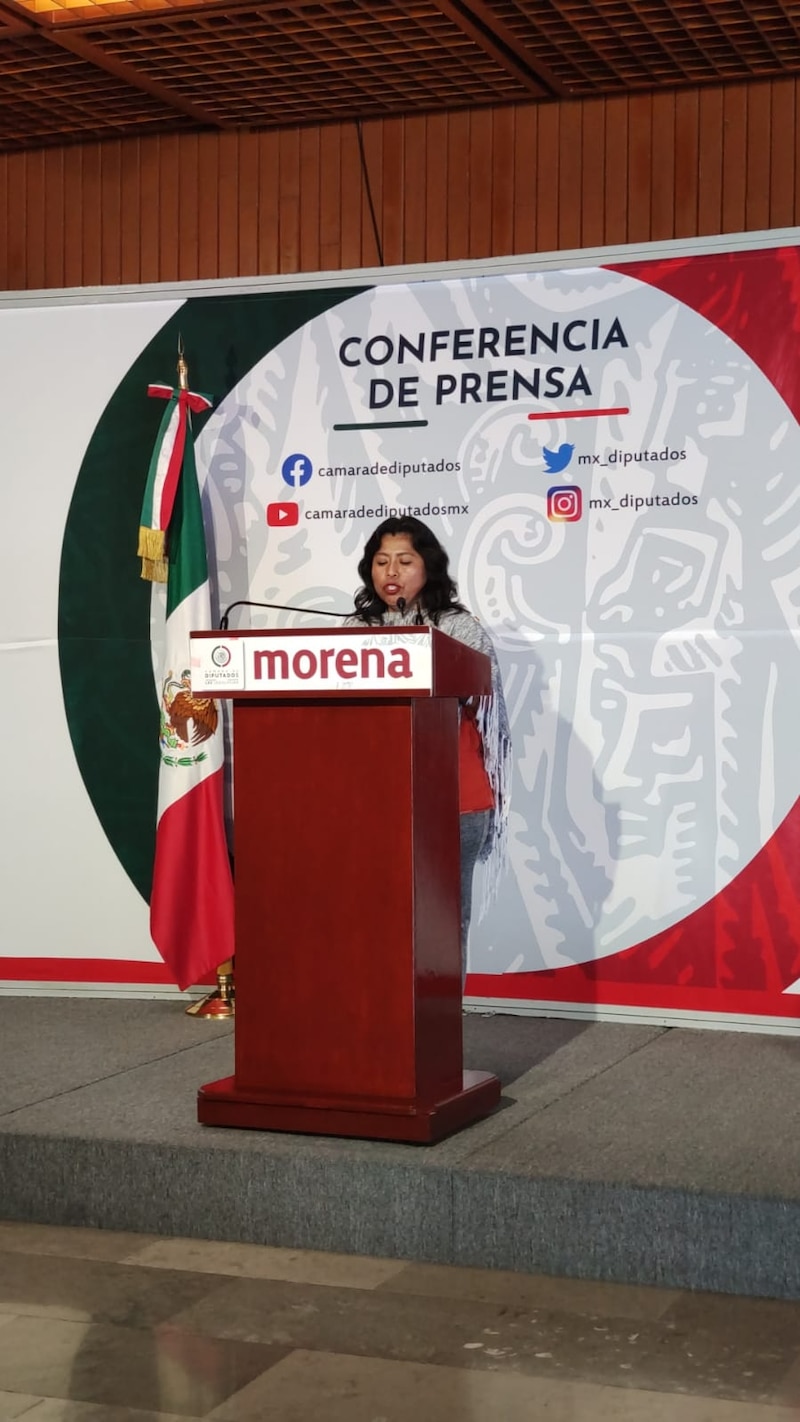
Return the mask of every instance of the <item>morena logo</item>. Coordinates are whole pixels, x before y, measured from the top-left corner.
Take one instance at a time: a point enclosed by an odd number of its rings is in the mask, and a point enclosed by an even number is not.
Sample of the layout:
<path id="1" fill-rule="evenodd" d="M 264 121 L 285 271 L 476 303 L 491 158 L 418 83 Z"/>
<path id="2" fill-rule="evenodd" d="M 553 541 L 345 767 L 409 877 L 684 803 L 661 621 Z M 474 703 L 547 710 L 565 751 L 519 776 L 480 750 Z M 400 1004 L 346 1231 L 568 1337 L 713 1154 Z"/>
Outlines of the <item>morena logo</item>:
<path id="1" fill-rule="evenodd" d="M 556 522 L 568 522 L 581 520 L 582 512 L 582 494 L 581 489 L 575 486 L 552 486 L 547 493 L 547 516 L 549 520 Z"/>
<path id="2" fill-rule="evenodd" d="M 292 679 L 309 680 L 315 678 L 349 680 L 357 678 L 373 681 L 407 679 L 413 676 L 408 648 L 396 647 L 387 650 L 373 646 L 364 646 L 358 649 L 349 646 L 335 647 L 321 647 L 318 651 L 302 647 L 292 654 L 281 648 L 256 651 L 254 656 L 253 673 L 255 681 L 281 682 Z"/>

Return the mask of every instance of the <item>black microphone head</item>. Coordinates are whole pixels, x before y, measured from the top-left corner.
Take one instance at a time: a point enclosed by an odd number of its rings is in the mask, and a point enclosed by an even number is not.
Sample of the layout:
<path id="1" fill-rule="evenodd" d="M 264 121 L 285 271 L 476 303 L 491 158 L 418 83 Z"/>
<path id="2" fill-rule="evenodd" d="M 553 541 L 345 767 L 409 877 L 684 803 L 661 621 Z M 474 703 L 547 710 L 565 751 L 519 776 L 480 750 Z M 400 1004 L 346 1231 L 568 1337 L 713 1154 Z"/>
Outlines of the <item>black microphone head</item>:
<path id="1" fill-rule="evenodd" d="M 404 598 L 401 597 L 397 599 L 397 607 L 401 614 L 405 612 L 407 604 Z"/>

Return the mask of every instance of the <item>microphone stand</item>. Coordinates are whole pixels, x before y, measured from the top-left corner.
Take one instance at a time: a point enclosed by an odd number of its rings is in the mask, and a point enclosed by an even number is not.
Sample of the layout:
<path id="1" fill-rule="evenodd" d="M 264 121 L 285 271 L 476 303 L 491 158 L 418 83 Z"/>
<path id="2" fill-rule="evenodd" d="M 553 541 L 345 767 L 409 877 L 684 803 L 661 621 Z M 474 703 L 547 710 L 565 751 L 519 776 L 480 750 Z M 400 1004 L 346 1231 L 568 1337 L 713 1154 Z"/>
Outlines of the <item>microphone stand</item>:
<path id="1" fill-rule="evenodd" d="M 236 608 L 242 606 L 266 608 L 294 612 L 299 612 L 309 615 L 318 615 L 336 618 L 345 618 L 351 615 L 350 612 L 336 612 L 323 609 L 309 608 L 242 599 L 234 602 L 227 607 L 221 616 L 218 631 L 228 631 L 230 613 Z"/>

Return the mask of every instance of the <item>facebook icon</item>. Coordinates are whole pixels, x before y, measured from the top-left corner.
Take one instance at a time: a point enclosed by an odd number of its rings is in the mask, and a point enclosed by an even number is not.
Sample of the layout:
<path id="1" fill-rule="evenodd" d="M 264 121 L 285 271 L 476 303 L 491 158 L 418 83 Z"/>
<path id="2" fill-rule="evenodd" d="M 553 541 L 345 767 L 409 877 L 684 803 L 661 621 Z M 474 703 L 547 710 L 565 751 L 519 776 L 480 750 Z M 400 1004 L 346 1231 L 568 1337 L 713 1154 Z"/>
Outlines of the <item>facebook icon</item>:
<path id="1" fill-rule="evenodd" d="M 288 456 L 283 462 L 281 469 L 283 479 L 290 487 L 298 487 L 306 484 L 312 478 L 313 468 L 311 460 L 305 455 L 301 453 L 296 453 Z"/>

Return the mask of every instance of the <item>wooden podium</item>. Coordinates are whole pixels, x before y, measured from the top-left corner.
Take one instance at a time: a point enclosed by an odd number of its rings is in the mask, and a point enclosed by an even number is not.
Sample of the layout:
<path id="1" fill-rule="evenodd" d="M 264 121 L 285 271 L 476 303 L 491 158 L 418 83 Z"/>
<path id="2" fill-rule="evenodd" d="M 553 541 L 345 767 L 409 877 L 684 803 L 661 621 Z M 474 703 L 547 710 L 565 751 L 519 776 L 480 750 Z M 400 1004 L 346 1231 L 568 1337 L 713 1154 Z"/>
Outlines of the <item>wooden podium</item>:
<path id="1" fill-rule="evenodd" d="M 199 1089 L 198 1118 L 202 1124 L 431 1143 L 492 1111 L 500 1099 L 500 1082 L 487 1073 L 462 1070 L 458 768 L 458 700 L 491 689 L 489 659 L 431 627 L 197 634 L 192 639 L 192 689 L 233 698 L 236 944 L 235 1075 Z"/>

